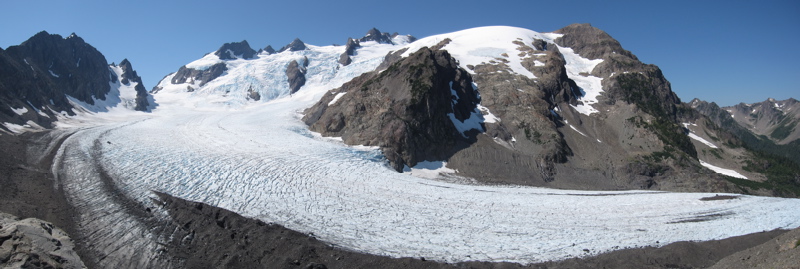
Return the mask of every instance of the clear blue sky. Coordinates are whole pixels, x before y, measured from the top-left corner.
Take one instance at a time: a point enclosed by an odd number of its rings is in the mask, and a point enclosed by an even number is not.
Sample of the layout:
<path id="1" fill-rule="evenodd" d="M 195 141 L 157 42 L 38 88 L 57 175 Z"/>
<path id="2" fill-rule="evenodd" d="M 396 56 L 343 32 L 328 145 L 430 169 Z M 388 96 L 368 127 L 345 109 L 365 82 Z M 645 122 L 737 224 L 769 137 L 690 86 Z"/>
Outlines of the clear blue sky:
<path id="1" fill-rule="evenodd" d="M 607 32 L 643 61 L 660 67 L 681 99 L 686 102 L 696 97 L 723 105 L 762 101 L 769 97 L 780 99 L 800 98 L 800 1 L 502 1 L 437 1 L 312 1 L 98 1 L 92 0 L 58 1 L 25 0 L 21 1 L 2 1 L 3 12 L 0 18 L 0 48 L 17 45 L 41 30 L 66 36 L 74 32 L 103 53 L 109 62 L 118 62 L 127 57 L 142 77 L 147 88 L 152 88 L 162 77 L 228 42 L 247 40 L 255 50 L 270 45 L 278 49 L 297 37 L 312 45 L 344 44 L 347 37 L 362 37 L 370 28 L 422 37 L 486 25 L 505 25 L 521 27 L 541 32 L 553 31 L 572 23 L 589 23 Z"/>

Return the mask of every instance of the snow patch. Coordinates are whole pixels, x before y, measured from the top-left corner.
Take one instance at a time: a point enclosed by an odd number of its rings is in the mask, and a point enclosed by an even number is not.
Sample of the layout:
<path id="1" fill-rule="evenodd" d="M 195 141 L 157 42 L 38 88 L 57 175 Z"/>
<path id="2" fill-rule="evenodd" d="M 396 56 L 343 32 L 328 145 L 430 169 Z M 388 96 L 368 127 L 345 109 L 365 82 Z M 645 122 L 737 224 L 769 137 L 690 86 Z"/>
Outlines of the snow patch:
<path id="1" fill-rule="evenodd" d="M 455 173 L 458 171 L 446 167 L 447 162 L 441 161 L 423 161 L 418 163 L 413 167 L 409 167 L 406 165 L 403 170 L 403 172 L 413 176 L 423 178 L 430 179 L 434 179 L 438 178 L 442 174 L 450 174 Z"/>
<path id="2" fill-rule="evenodd" d="M 61 77 L 59 75 L 55 73 L 51 70 L 48 70 L 51 75 L 52 76 L 57 78 Z"/>
<path id="3" fill-rule="evenodd" d="M 690 138 L 702 143 L 710 147 L 711 148 L 718 148 L 717 146 L 710 142 L 699 136 L 698 136 L 692 132 L 689 132 L 688 135 Z"/>
<path id="4" fill-rule="evenodd" d="M 734 170 L 730 169 L 721 168 L 705 162 L 703 160 L 699 160 L 701 165 L 717 173 L 737 178 L 743 179 L 747 179 L 747 177 L 741 174 Z"/>
<path id="5" fill-rule="evenodd" d="M 513 43 L 519 41 L 530 47 L 534 39 L 541 39 L 551 42 L 557 36 L 540 33 L 526 29 L 506 26 L 490 26 L 469 29 L 456 32 L 432 36 L 420 39 L 408 45 L 408 50 L 401 56 L 406 57 L 424 47 L 431 47 L 448 38 L 452 40 L 443 48 L 459 61 L 459 65 L 470 73 L 475 73 L 466 66 L 473 65 L 487 64 L 493 61 L 508 61 L 507 65 L 512 72 L 525 76 L 532 79 L 537 77 L 522 65 L 523 58 L 519 56 L 520 52 L 519 45 Z"/>
<path id="6" fill-rule="evenodd" d="M 24 114 L 28 112 L 28 109 L 25 107 L 24 106 L 18 109 L 16 109 L 11 106 L 9 106 L 12 110 L 12 111 L 18 115 L 22 116 Z"/>
<path id="7" fill-rule="evenodd" d="M 185 65 L 187 69 L 188 68 L 203 71 L 208 69 L 212 66 L 216 64 L 224 62 L 219 57 L 212 52 L 207 54 L 202 58 Z"/>
<path id="8" fill-rule="evenodd" d="M 479 104 L 478 103 L 477 108 L 481 113 L 483 116 L 485 124 L 486 123 L 495 123 L 500 122 L 500 119 L 493 114 L 491 112 L 488 108 Z"/>
<path id="9" fill-rule="evenodd" d="M 5 122 L 2 123 L 8 130 L 15 134 L 18 134 L 23 133 L 29 131 L 35 131 L 42 130 L 46 129 L 42 127 L 34 122 L 29 120 L 30 121 L 27 121 L 25 125 L 21 125 Z"/>
<path id="10" fill-rule="evenodd" d="M 598 103 L 598 96 L 604 91 L 602 88 L 602 78 L 586 74 L 591 74 L 592 70 L 604 60 L 600 59 L 591 60 L 582 57 L 576 53 L 570 48 L 558 46 L 559 50 L 564 57 L 566 64 L 566 69 L 568 77 L 574 81 L 579 88 L 573 89 L 573 94 L 580 97 L 577 99 L 582 103 L 573 107 L 580 113 L 586 115 L 590 115 L 599 111 L 591 105 Z"/>
<path id="11" fill-rule="evenodd" d="M 589 137 L 587 135 L 577 129 L 577 128 L 570 124 L 571 125 L 569 125 L 571 129 L 579 133 L 580 134 L 585 137 Z"/>
<path id="12" fill-rule="evenodd" d="M 348 92 L 338 92 L 340 93 L 336 93 L 336 94 L 332 100 L 328 103 L 328 106 L 330 106 L 336 103 L 341 97 L 347 93 Z"/>

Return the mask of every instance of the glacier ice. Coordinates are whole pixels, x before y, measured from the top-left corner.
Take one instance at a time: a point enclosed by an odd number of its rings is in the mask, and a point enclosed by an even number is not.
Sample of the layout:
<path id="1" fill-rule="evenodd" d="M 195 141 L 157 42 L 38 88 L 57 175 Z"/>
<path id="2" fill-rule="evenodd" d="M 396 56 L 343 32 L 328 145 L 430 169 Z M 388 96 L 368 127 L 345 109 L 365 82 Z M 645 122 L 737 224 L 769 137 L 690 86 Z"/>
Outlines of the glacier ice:
<path id="1" fill-rule="evenodd" d="M 616 248 L 662 245 L 677 241 L 718 239 L 779 228 L 800 227 L 800 199 L 792 199 L 738 195 L 735 199 L 706 201 L 699 199 L 716 194 L 639 191 L 576 191 L 514 186 L 490 186 L 454 183 L 417 177 L 392 171 L 373 149 L 356 149 L 312 134 L 300 120 L 302 110 L 312 105 L 327 91 L 362 73 L 376 68 L 385 53 L 398 47 L 377 44 L 354 56 L 354 63 L 342 68 L 336 62 L 344 47 L 311 47 L 306 51 L 261 55 L 259 59 L 230 61 L 228 74 L 192 93 L 170 85 L 155 96 L 160 105 L 153 113 L 100 113 L 64 120 L 61 130 L 73 132 L 57 155 L 54 170 L 69 199 L 74 204 L 83 228 L 112 224 L 120 228 L 91 234 L 91 238 L 105 243 L 96 247 L 95 251 L 139 261 L 158 250 L 153 235 L 130 211 L 130 206 L 153 207 L 152 190 L 182 198 L 205 203 L 307 233 L 333 245 L 374 254 L 398 257 L 421 257 L 441 261 L 503 261 L 528 263 L 569 258 L 608 251 Z M 289 95 L 283 72 L 267 72 L 299 57 L 308 57 L 310 61 L 307 84 L 294 95 Z M 219 91 L 245 92 L 250 85 L 262 85 L 261 95 L 273 97 L 263 102 L 245 103 Z M 492 30 L 500 35 L 515 35 L 520 29 L 499 27 Z M 446 170 L 445 163 L 431 165 Z"/>

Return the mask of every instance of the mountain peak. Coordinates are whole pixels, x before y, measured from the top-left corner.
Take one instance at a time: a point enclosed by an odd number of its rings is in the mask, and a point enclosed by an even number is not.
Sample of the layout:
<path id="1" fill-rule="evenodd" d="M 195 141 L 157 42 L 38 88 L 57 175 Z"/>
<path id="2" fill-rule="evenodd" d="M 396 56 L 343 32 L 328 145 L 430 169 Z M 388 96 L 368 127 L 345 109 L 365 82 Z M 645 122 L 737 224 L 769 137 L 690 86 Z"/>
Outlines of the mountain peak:
<path id="1" fill-rule="evenodd" d="M 381 32 L 377 29 L 376 28 L 372 28 L 367 32 L 365 36 L 358 40 L 362 42 L 370 41 L 374 41 L 383 44 L 393 44 L 391 35 L 388 33 Z"/>
<path id="2" fill-rule="evenodd" d="M 270 46 L 272 45 L 268 45 L 263 49 L 261 49 L 260 48 L 259 53 L 262 52 L 267 52 L 268 54 L 272 54 L 276 53 L 276 52 L 273 47 Z"/>
<path id="3" fill-rule="evenodd" d="M 291 43 L 281 48 L 278 52 L 289 51 L 298 51 L 305 50 L 308 48 L 307 47 L 304 42 L 299 39 L 300 38 L 295 38 Z"/>
<path id="4" fill-rule="evenodd" d="M 254 57 L 256 53 L 256 51 L 252 49 L 247 41 L 244 40 L 240 42 L 236 42 L 226 43 L 218 49 L 215 53 L 220 59 L 225 60 L 231 60 L 241 58 L 246 59 L 250 59 Z"/>
<path id="5" fill-rule="evenodd" d="M 606 54 L 619 54 L 630 57 L 635 60 L 639 60 L 632 53 L 622 48 L 620 43 L 601 29 L 594 27 L 587 23 L 580 24 L 576 23 L 567 26 L 554 32 L 564 35 L 554 40 L 561 46 L 571 48 L 580 55 L 589 59 L 600 59 Z"/>
<path id="6" fill-rule="evenodd" d="M 131 65 L 130 61 L 126 58 L 122 60 L 119 65 L 121 67 L 124 69 L 127 67 L 128 68 L 132 67 L 131 66 Z"/>

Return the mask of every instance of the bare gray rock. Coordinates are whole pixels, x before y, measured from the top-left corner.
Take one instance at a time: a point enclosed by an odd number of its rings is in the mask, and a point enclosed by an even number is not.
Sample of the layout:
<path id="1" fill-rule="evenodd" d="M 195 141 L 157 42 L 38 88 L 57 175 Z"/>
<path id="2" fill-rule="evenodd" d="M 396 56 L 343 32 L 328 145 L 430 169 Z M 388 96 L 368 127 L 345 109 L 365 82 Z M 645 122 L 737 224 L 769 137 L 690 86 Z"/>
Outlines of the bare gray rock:
<path id="1" fill-rule="evenodd" d="M 61 229 L 48 222 L 33 218 L 29 218 L 21 220 L 12 215 L 0 212 L 0 265 L 4 268 L 87 268 L 74 250 L 75 246 L 71 238 Z"/>

